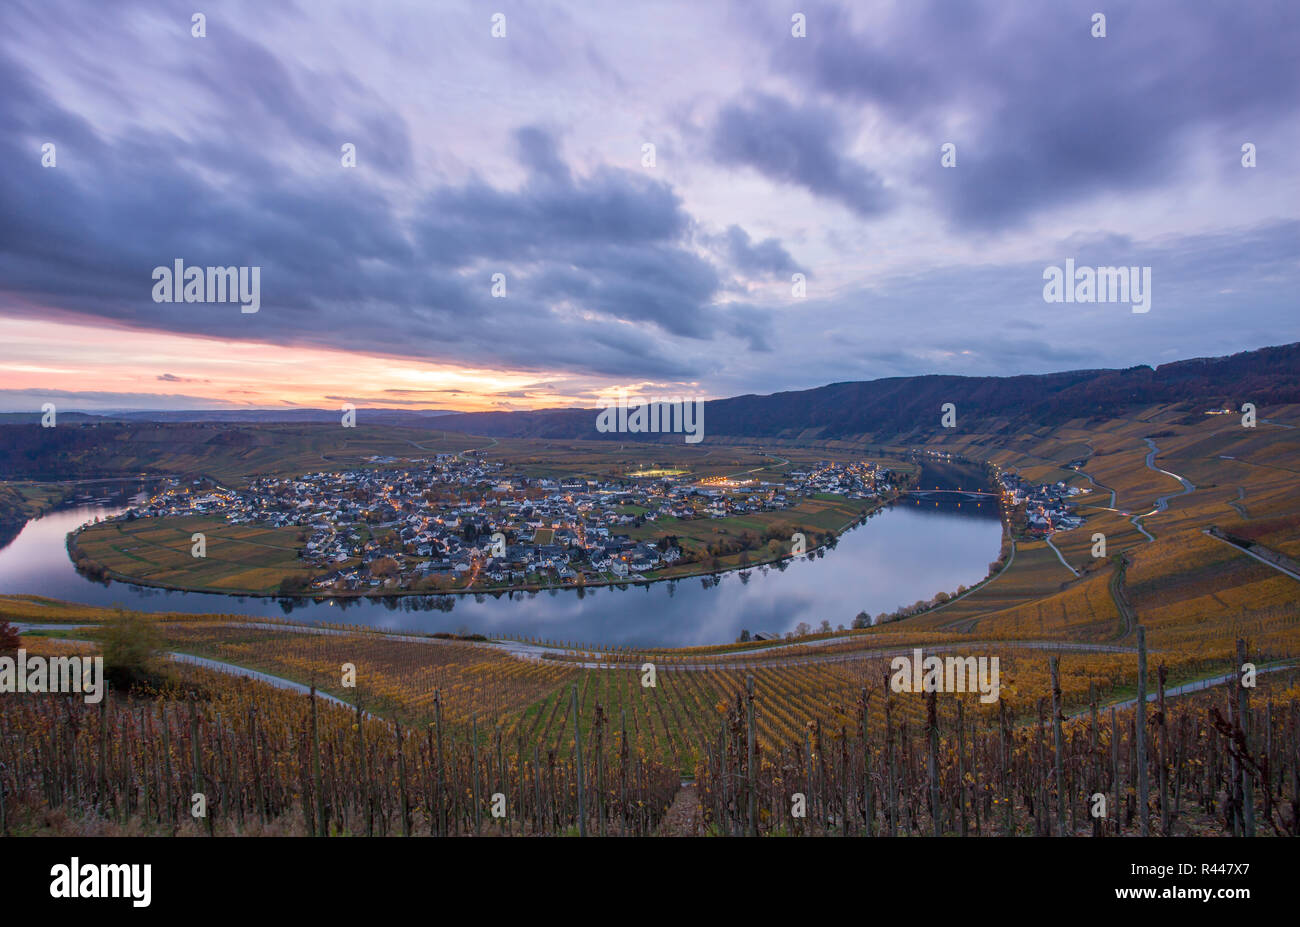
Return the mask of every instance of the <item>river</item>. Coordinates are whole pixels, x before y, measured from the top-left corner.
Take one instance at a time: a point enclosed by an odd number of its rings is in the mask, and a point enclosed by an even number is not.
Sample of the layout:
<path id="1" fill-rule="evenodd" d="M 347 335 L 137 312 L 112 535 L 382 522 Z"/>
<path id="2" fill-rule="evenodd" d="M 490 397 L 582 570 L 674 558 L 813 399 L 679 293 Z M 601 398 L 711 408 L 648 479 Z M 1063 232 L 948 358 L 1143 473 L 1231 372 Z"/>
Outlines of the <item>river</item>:
<path id="1" fill-rule="evenodd" d="M 860 610 L 873 615 L 981 580 L 1000 549 L 1001 522 L 996 500 L 962 503 L 901 501 L 874 514 L 866 523 L 843 534 L 836 547 L 816 557 L 788 562 L 784 569 L 758 567 L 745 572 L 640 585 L 492 595 L 372 599 L 294 600 L 171 591 L 118 582 L 102 584 L 77 574 L 65 550 L 65 535 L 87 521 L 120 512 L 128 495 L 120 491 L 116 498 L 79 503 L 29 522 L 12 542 L 0 551 L 0 594 L 33 594 L 109 608 L 118 606 L 147 611 L 237 614 L 371 625 L 388 629 L 465 632 L 632 646 L 694 646 L 734 641 L 742 629 L 784 633 L 803 621 L 816 628 L 823 619 L 848 626 Z"/>

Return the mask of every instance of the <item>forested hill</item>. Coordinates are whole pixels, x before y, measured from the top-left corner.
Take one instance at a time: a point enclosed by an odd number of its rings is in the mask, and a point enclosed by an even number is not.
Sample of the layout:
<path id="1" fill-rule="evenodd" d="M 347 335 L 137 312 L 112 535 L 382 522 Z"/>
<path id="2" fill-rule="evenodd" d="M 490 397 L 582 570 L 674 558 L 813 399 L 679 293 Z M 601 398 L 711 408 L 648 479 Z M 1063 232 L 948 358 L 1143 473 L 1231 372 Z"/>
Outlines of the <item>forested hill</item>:
<path id="1" fill-rule="evenodd" d="M 1199 417 L 1205 410 L 1254 403 L 1261 418 L 1278 405 L 1300 402 L 1300 343 L 1225 356 L 1122 370 L 1091 370 L 1009 377 L 916 376 L 843 383 L 764 396 L 748 395 L 706 402 L 703 431 L 709 440 L 726 437 L 802 441 L 863 438 L 897 445 L 923 441 L 940 429 L 940 408 L 949 401 L 956 406 L 959 430 L 996 434 L 1069 421 L 1112 418 L 1130 409 L 1183 402 L 1189 416 Z M 0 415 L 0 479 L 48 480 L 161 473 L 213 475 L 234 480 L 251 473 L 305 472 L 321 463 L 360 459 L 359 455 L 408 453 L 412 446 L 434 452 L 459 451 L 466 445 L 448 438 L 444 447 L 429 432 L 547 439 L 680 440 L 682 436 L 603 434 L 596 431 L 596 409 L 565 409 L 504 413 L 419 414 L 406 410 L 358 409 L 356 429 L 341 429 L 338 411 L 309 415 L 262 410 L 254 417 L 236 415 L 228 422 L 222 412 L 137 413 L 113 416 L 60 411 L 57 428 L 41 428 L 39 413 Z"/>
<path id="2" fill-rule="evenodd" d="M 952 402 L 965 420 L 1000 423 L 999 427 L 1033 424 L 1050 425 L 1074 419 L 1105 418 L 1142 405 L 1188 402 L 1208 408 L 1252 402 L 1259 408 L 1286 403 L 1300 403 L 1300 342 L 1221 357 L 1184 360 L 1153 368 L 1104 369 L 1009 377 L 915 376 L 833 384 L 806 390 L 714 400 L 705 403 L 705 434 L 751 437 L 836 438 L 868 434 L 901 435 L 938 428 L 941 405 Z M 558 409 L 529 412 L 471 413 L 441 417 L 437 427 L 483 435 L 520 437 L 629 439 L 630 435 L 601 435 L 595 431 L 595 409 Z"/>

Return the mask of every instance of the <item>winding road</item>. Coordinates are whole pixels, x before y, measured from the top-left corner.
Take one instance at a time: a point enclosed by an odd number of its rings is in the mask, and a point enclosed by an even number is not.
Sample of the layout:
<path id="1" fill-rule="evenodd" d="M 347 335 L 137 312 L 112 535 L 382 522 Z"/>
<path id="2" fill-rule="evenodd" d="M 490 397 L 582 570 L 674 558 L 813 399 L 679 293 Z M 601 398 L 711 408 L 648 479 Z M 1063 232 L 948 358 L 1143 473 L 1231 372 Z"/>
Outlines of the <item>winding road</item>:
<path id="1" fill-rule="evenodd" d="M 1080 575 L 1079 571 L 1072 567 L 1065 559 L 1061 551 L 1055 545 L 1052 541 L 1050 534 L 1044 538 L 1047 545 L 1056 555 L 1062 564 L 1076 577 Z"/>
<path id="2" fill-rule="evenodd" d="M 804 643 L 797 641 L 690 662 L 664 662 L 660 668 L 693 671 L 705 671 L 754 667 L 777 667 L 846 662 L 912 654 L 916 646 L 900 646 L 822 654 L 802 652 L 797 655 L 772 659 L 768 656 L 790 648 L 819 649 L 854 637 L 847 633 Z M 499 651 L 520 660 L 590 669 L 619 669 L 639 672 L 644 659 L 618 661 L 601 659 L 582 661 L 563 658 L 565 651 L 514 641 L 461 641 L 425 636 L 378 632 L 361 632 L 385 639 L 438 646 L 456 644 Z M 926 644 L 921 647 L 926 653 L 959 650 L 1004 648 L 1089 653 L 1136 653 L 1136 647 L 1113 644 L 1060 641 L 973 640 L 942 644 Z M 269 683 L 307 693 L 310 687 L 286 679 L 225 662 L 183 653 L 169 652 L 168 658 L 261 679 Z M 232 623 L 233 627 L 334 636 L 352 636 L 357 633 L 335 628 L 251 622 Z M 16 623 L 19 632 L 38 630 L 74 630 L 94 626 L 56 623 Z M 65 638 L 82 644 L 89 641 Z"/>
<path id="3" fill-rule="evenodd" d="M 761 666 L 794 666 L 825 662 L 840 662 L 911 655 L 918 647 L 896 647 L 841 654 L 812 655 L 772 661 L 732 661 L 664 664 L 664 669 L 698 671 L 746 668 L 756 663 Z M 965 641 L 960 644 L 928 645 L 918 648 L 929 654 L 961 650 L 1007 648 L 1054 652 L 1097 653 L 1137 653 L 1137 647 L 1064 641 L 1003 641 Z M 307 695 L 311 686 L 236 664 L 180 652 L 165 652 L 169 660 L 260 681 L 273 686 Z M 494 641 L 472 645 L 483 647 L 503 647 L 515 657 L 523 657 L 526 652 L 535 660 L 587 669 L 620 669 L 641 672 L 641 664 L 636 662 L 604 663 L 549 659 L 544 648 L 533 645 Z M 1199 692 L 1235 679 L 1234 672 L 1182 684 L 1166 690 L 1166 698 Z M 345 630 L 251 623 L 247 626 L 313 633 L 347 635 Z M 87 625 L 21 623 L 17 625 L 19 631 L 43 629 L 73 630 Z M 316 696 L 326 702 L 355 712 L 356 706 L 317 688 Z M 445 640 L 421 636 L 380 634 L 396 639 L 429 644 L 446 644 Z M 1298 663 L 1288 662 L 1257 667 L 1259 673 L 1280 671 L 1300 667 Z M 1122 701 L 1099 706 L 1099 710 L 1114 708 L 1122 710 L 1136 704 L 1136 697 Z M 1089 715 L 1091 708 L 1068 714 L 1067 721 Z M 386 720 L 379 716 L 362 710 L 368 720 Z M 807 646 L 823 645 L 842 638 L 831 638 Z M 1155 701 L 1159 693 L 1153 692 L 1147 695 L 1147 701 Z M 69 642 L 91 643 L 68 637 Z"/>
<path id="4" fill-rule="evenodd" d="M 1149 469 L 1175 479 L 1183 486 L 1180 491 L 1159 496 L 1155 501 L 1154 508 L 1148 513 L 1132 516 L 1131 522 L 1149 541 L 1154 542 L 1155 538 L 1139 521 L 1150 516 L 1167 510 L 1169 500 L 1191 493 L 1196 489 L 1195 485 L 1180 475 L 1156 466 L 1154 462 L 1159 450 L 1156 444 L 1149 438 L 1142 438 L 1150 449 L 1145 459 L 1145 464 Z"/>
<path id="5" fill-rule="evenodd" d="M 492 443 L 478 448 L 470 448 L 462 451 L 457 455 L 463 458 L 468 454 L 477 451 L 489 449 L 498 445 L 499 443 L 496 438 L 490 438 L 491 442 Z"/>

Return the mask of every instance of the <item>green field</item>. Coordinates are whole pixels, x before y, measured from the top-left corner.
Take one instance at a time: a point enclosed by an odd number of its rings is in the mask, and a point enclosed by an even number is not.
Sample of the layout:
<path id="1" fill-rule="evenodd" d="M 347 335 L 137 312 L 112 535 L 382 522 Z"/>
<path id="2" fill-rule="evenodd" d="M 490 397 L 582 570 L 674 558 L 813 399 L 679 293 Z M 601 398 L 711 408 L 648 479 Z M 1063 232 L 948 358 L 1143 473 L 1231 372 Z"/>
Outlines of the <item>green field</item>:
<path id="1" fill-rule="evenodd" d="M 300 527 L 270 528 L 251 525 L 233 525 L 220 518 L 188 517 L 147 519 L 100 524 L 82 531 L 77 538 L 78 551 L 115 575 L 156 585 L 214 592 L 270 594 L 276 592 L 285 577 L 309 573 L 298 559 Z M 206 536 L 206 558 L 192 556 L 192 535 L 198 531 Z"/>

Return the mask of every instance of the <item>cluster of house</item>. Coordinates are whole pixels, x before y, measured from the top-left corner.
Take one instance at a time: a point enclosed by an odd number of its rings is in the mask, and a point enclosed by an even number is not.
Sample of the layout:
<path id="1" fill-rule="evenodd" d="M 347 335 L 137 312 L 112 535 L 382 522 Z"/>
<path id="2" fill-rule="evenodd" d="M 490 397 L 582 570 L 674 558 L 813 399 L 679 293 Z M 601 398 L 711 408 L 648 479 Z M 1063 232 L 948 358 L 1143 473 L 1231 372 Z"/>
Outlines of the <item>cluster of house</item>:
<path id="1" fill-rule="evenodd" d="M 1069 500 L 1083 492 L 1081 488 L 1070 486 L 1063 482 L 1031 484 L 1012 472 L 1002 471 L 997 475 L 1001 484 L 1004 502 L 1011 506 L 1025 505 L 1026 533 L 1032 536 L 1045 536 L 1057 531 L 1068 530 L 1084 524 L 1084 518 L 1071 510 Z"/>
<path id="2" fill-rule="evenodd" d="M 831 493 L 853 499 L 871 498 L 893 489 L 893 472 L 870 462 L 837 463 L 828 461 L 820 461 L 809 469 L 792 470 L 788 473 L 795 492 L 801 495 L 811 495 L 817 493 Z"/>
<path id="3" fill-rule="evenodd" d="M 890 489 L 889 472 L 869 463 L 824 463 L 791 472 L 782 483 L 737 480 L 544 478 L 506 472 L 501 464 L 470 457 L 439 455 L 420 459 L 368 458 L 374 468 L 312 473 L 293 478 L 261 477 L 236 490 L 199 482 L 170 481 L 148 500 L 120 518 L 221 514 L 231 523 L 303 528 L 303 559 L 320 571 L 310 586 L 318 590 L 495 588 L 504 586 L 545 585 L 638 578 L 682 559 L 683 553 L 669 538 L 652 542 L 625 533 L 660 519 L 712 518 L 785 508 L 812 494 L 831 493 L 860 498 Z"/>

